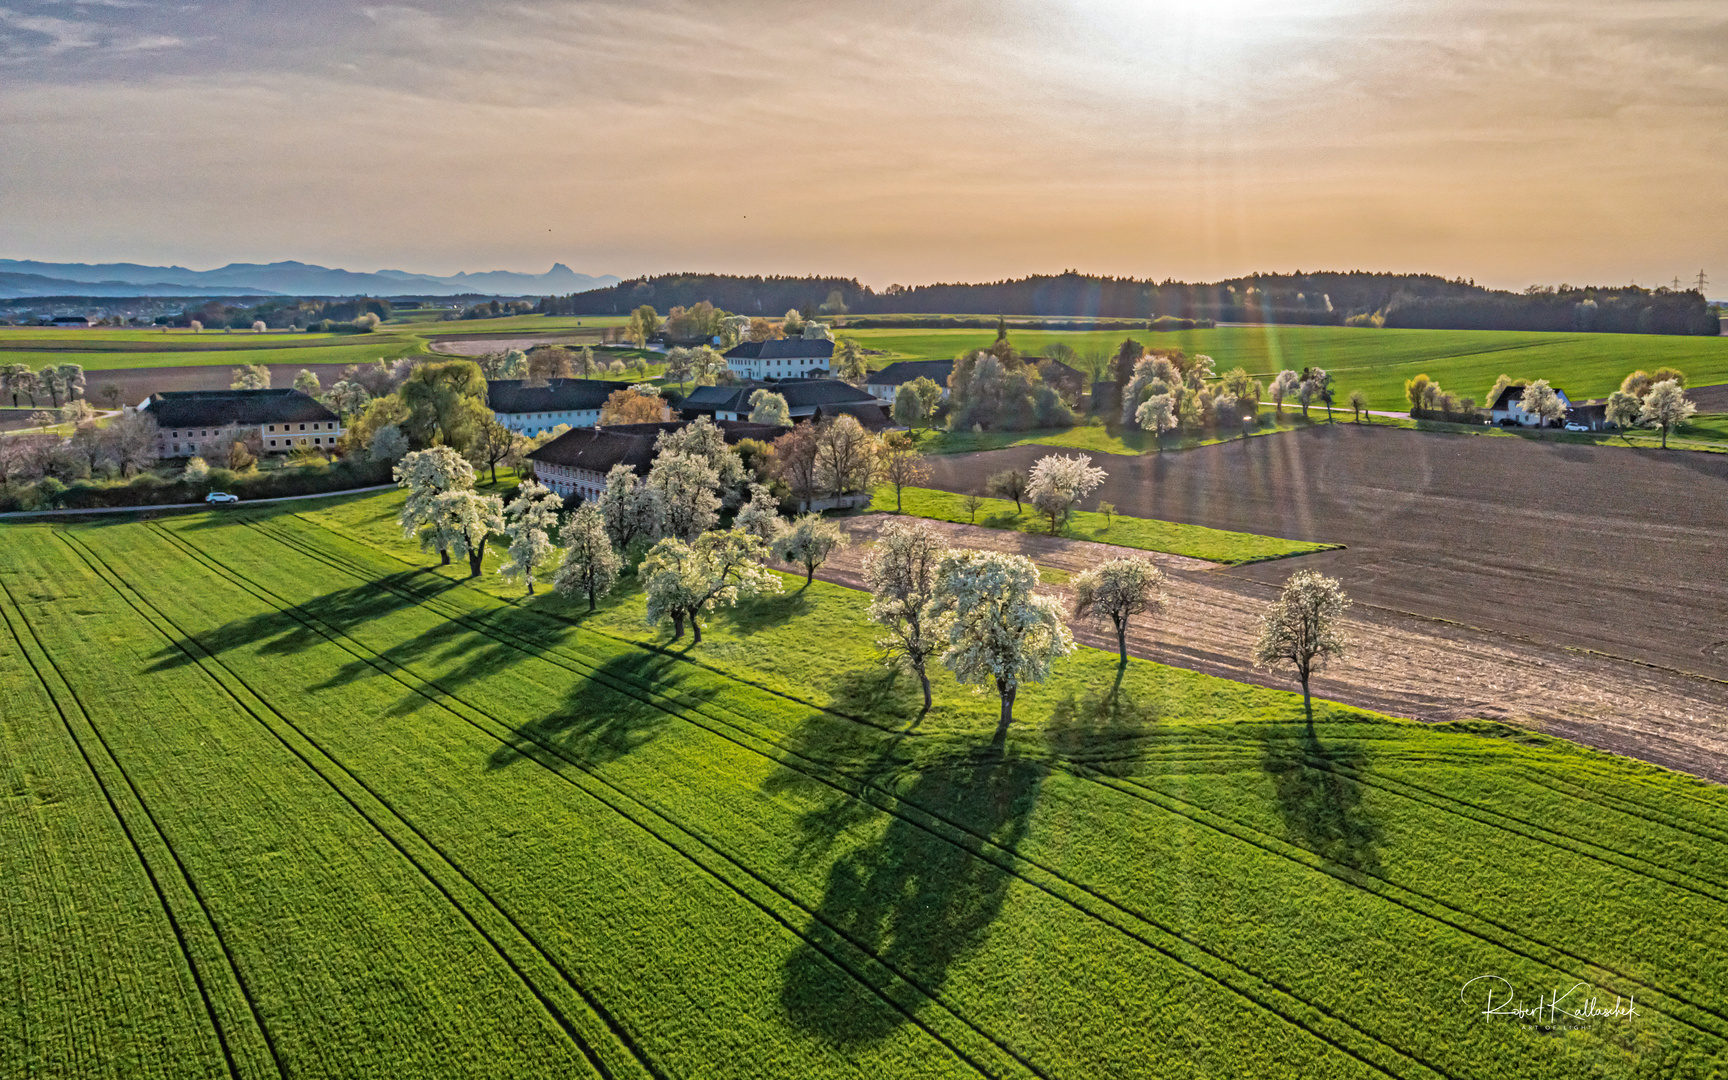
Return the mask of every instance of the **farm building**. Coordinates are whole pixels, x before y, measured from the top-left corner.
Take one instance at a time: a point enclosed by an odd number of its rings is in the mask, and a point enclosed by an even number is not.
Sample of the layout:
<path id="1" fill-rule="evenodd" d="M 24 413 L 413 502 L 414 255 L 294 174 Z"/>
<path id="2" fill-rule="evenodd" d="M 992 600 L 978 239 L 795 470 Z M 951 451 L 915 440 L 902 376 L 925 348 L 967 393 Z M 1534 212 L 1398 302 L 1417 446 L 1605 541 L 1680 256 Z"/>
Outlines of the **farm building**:
<path id="1" fill-rule="evenodd" d="M 616 465 L 627 465 L 638 475 L 646 475 L 654 459 L 658 435 L 685 427 L 686 421 L 577 428 L 567 432 L 528 454 L 536 479 L 563 497 L 577 496 L 585 501 L 596 498 L 604 489 L 607 475 Z M 770 441 L 790 430 L 779 426 L 721 420 L 717 425 L 729 445 L 746 438 Z"/>
<path id="2" fill-rule="evenodd" d="M 498 422 L 513 431 L 530 436 L 549 431 L 560 425 L 584 427 L 599 423 L 601 408 L 611 393 L 624 388 L 624 384 L 614 381 L 571 378 L 551 378 L 536 382 L 525 380 L 489 380 L 488 385 L 488 404 Z"/>
<path id="3" fill-rule="evenodd" d="M 1567 423 L 1581 425 L 1591 430 L 1604 430 L 1610 428 L 1606 416 L 1607 403 L 1605 399 L 1594 399 L 1589 401 L 1569 406 L 1565 418 Z"/>
<path id="4" fill-rule="evenodd" d="M 756 342 L 744 342 L 727 351 L 724 356 L 732 373 L 738 378 L 748 380 L 823 379 L 830 374 L 834 342 L 826 339 L 785 339 Z"/>
<path id="5" fill-rule="evenodd" d="M 706 414 L 717 420 L 746 420 L 751 412 L 750 398 L 756 390 L 765 389 L 784 396 L 793 420 L 818 419 L 818 409 L 827 408 L 831 413 L 838 406 L 867 406 L 886 417 L 881 404 L 870 394 L 842 381 L 826 379 L 796 379 L 780 382 L 754 382 L 736 386 L 708 386 L 695 388 L 679 407 L 688 420 Z"/>
<path id="6" fill-rule="evenodd" d="M 261 452 L 284 453 L 296 448 L 333 449 L 343 431 L 338 415 L 301 391 L 286 388 L 249 390 L 175 391 L 154 393 L 137 407 L 155 420 L 158 428 L 157 456 L 166 458 L 199 455 L 225 456 L 235 441 L 246 441 Z"/>
<path id="7" fill-rule="evenodd" d="M 878 400 L 892 404 L 900 386 L 920 378 L 929 378 L 939 386 L 944 400 L 949 396 L 949 381 L 954 365 L 954 360 L 938 360 L 934 361 L 902 361 L 893 363 L 867 376 L 865 389 Z"/>
<path id="8" fill-rule="evenodd" d="M 47 325 L 59 328 L 87 328 L 96 325 L 96 320 L 87 316 L 79 315 L 77 316 L 57 316 L 47 321 Z"/>
<path id="9" fill-rule="evenodd" d="M 1497 425 L 1513 425 L 1529 427 L 1541 426 L 1541 419 L 1523 410 L 1520 401 L 1527 384 L 1514 384 L 1506 387 L 1489 407 L 1490 421 Z M 1555 386 L 1555 392 L 1563 406 L 1569 410 L 1574 406 L 1564 391 Z"/>

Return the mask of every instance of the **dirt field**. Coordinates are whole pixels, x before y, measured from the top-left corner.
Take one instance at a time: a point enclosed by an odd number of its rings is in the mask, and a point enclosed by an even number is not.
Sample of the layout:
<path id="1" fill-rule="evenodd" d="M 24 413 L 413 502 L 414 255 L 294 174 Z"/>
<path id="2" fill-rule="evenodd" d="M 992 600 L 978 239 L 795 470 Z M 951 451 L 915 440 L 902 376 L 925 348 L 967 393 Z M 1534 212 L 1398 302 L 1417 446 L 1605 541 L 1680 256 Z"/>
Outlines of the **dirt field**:
<path id="1" fill-rule="evenodd" d="M 1322 697 L 1427 721 L 1475 717 L 1508 721 L 1715 780 L 1728 783 L 1728 687 L 1716 681 L 1358 603 L 1350 613 L 1348 633 L 1358 647 L 1314 681 L 1314 692 Z M 1256 670 L 1250 662 L 1258 617 L 1277 588 L 1198 560 L 960 524 L 928 522 L 955 546 L 996 549 L 1027 555 L 1040 565 L 1073 574 L 1108 558 L 1128 555 L 1152 558 L 1167 573 L 1169 604 L 1160 616 L 1130 626 L 1129 649 L 1135 655 L 1232 679 L 1285 689 L 1296 688 L 1289 676 Z M 855 541 L 818 574 L 826 580 L 862 588 L 859 570 L 867 546 L 893 517 L 879 514 L 841 520 Z M 1114 635 L 1075 625 L 1076 637 L 1099 648 L 1114 649 Z M 1058 582 L 1041 590 L 1067 599 L 1067 588 Z M 1310 557 L 1281 564 L 1283 573 Z"/>

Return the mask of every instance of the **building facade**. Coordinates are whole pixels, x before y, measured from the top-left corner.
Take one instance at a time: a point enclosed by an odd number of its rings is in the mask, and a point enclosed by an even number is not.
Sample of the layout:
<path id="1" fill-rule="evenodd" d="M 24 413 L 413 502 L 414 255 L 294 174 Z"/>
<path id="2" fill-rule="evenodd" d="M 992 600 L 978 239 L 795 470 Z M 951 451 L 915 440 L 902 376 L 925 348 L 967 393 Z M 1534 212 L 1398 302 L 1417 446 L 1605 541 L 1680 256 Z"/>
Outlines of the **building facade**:
<path id="1" fill-rule="evenodd" d="M 736 378 L 743 380 L 821 379 L 830 376 L 834 342 L 826 339 L 796 339 L 743 342 L 723 354 L 730 370 Z"/>
<path id="2" fill-rule="evenodd" d="M 344 432 L 340 416 L 301 391 L 290 389 L 157 392 L 139 405 L 139 411 L 154 418 L 158 426 L 157 447 L 158 457 L 225 456 L 236 441 L 246 442 L 260 453 L 287 453 L 300 448 L 333 451 Z"/>

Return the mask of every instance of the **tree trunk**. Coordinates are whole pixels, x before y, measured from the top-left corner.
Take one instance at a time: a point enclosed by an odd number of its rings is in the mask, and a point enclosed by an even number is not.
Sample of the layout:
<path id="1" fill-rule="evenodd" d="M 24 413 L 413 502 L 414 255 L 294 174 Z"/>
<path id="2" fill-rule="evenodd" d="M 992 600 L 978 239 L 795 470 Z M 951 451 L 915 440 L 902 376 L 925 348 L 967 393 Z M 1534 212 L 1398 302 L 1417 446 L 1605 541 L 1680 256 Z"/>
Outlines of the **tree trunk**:
<path id="1" fill-rule="evenodd" d="M 497 470 L 496 472 L 497 461 L 490 462 L 490 469 L 491 481 L 493 485 L 497 485 Z"/>
<path id="2" fill-rule="evenodd" d="M 902 487 L 898 483 L 896 486 L 896 512 L 897 514 L 902 512 Z"/>
<path id="3" fill-rule="evenodd" d="M 441 558 L 441 565 L 449 565 L 451 561 L 448 549 L 446 548 L 440 548 L 439 551 Z"/>
<path id="4" fill-rule="evenodd" d="M 1001 712 L 999 724 L 992 742 L 992 746 L 999 749 L 1004 747 L 1008 730 L 1012 720 L 1012 711 L 1014 699 L 1017 693 L 1017 686 L 1007 686 L 1004 680 L 998 678 L 997 683 L 1001 700 Z"/>
<path id="5" fill-rule="evenodd" d="M 690 621 L 693 633 L 693 645 L 699 645 L 702 640 L 702 633 L 698 614 L 693 611 L 690 614 Z"/>
<path id="6" fill-rule="evenodd" d="M 918 677 L 920 678 L 924 699 L 923 712 L 928 712 L 932 707 L 932 696 L 930 680 L 922 665 L 917 668 Z"/>
<path id="7" fill-rule="evenodd" d="M 477 547 L 471 547 L 469 552 L 470 578 L 476 578 L 481 575 L 485 544 L 483 539 Z"/>
<path id="8" fill-rule="evenodd" d="M 1127 619 L 1119 619 L 1116 626 L 1118 639 L 1120 663 L 1125 665 L 1127 660 L 1125 639 Z"/>
<path id="9" fill-rule="evenodd" d="M 674 611 L 672 615 L 675 631 L 672 641 L 676 641 L 682 638 L 684 631 L 684 617 L 682 611 Z"/>
<path id="10" fill-rule="evenodd" d="M 596 590 L 591 586 L 588 592 L 589 605 L 589 611 L 592 612 L 596 610 Z"/>
<path id="11" fill-rule="evenodd" d="M 807 573 L 806 586 L 810 585 L 813 581 L 813 574 L 816 564 L 808 562 L 806 563 Z"/>
<path id="12" fill-rule="evenodd" d="M 527 595 L 532 596 L 534 593 L 533 581 L 531 577 L 527 577 Z"/>
<path id="13" fill-rule="evenodd" d="M 1304 697 L 1304 706 L 1307 726 L 1310 733 L 1312 733 L 1313 727 L 1313 718 L 1308 676 L 1304 675 L 1301 679 Z"/>

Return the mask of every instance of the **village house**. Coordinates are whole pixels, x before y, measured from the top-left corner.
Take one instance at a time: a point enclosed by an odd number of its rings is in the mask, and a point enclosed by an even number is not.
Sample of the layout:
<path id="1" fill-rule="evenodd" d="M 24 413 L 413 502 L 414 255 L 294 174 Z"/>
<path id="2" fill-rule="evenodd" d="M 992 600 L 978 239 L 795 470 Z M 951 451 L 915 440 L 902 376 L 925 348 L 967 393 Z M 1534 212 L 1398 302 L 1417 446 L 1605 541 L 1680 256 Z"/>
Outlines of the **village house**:
<path id="1" fill-rule="evenodd" d="M 225 456 L 235 441 L 245 441 L 260 453 L 285 453 L 300 447 L 332 451 L 344 431 L 338 415 L 301 391 L 286 388 L 252 390 L 171 391 L 154 393 L 137 408 L 155 420 L 158 428 L 157 451 L 159 457 Z"/>
<path id="2" fill-rule="evenodd" d="M 488 405 L 497 421 L 510 430 L 531 437 L 550 431 L 558 426 L 587 427 L 599 423 L 601 409 L 609 396 L 627 385 L 616 381 L 571 378 L 552 378 L 538 381 L 522 380 L 488 380 Z"/>
<path id="3" fill-rule="evenodd" d="M 752 408 L 750 399 L 756 390 L 767 390 L 786 398 L 790 417 L 795 421 L 824 419 L 844 411 L 853 411 L 867 427 L 878 431 L 887 418 L 887 413 L 872 395 L 840 380 L 822 379 L 796 379 L 782 382 L 754 382 L 729 386 L 704 386 L 693 389 L 680 405 L 681 414 L 689 420 L 706 414 L 716 420 L 744 421 L 748 419 Z"/>
<path id="4" fill-rule="evenodd" d="M 944 400 L 950 396 L 949 381 L 954 365 L 954 360 L 933 360 L 929 361 L 902 361 L 893 363 L 867 376 L 865 390 L 878 400 L 891 405 L 900 387 L 919 378 L 929 378 L 941 388 L 941 395 Z"/>
<path id="5" fill-rule="evenodd" d="M 1512 425 L 1528 427 L 1542 426 L 1542 419 L 1525 411 L 1520 403 L 1527 384 L 1514 384 L 1506 387 L 1489 406 L 1490 423 L 1502 426 Z M 1569 411 L 1573 408 L 1573 404 L 1564 391 L 1556 387 L 1555 392 L 1562 405 Z M 1558 426 L 1558 421 L 1549 426 Z"/>
<path id="6" fill-rule="evenodd" d="M 834 344 L 830 339 L 788 339 L 741 343 L 724 353 L 729 369 L 736 378 L 743 380 L 823 379 L 829 377 Z"/>
<path id="7" fill-rule="evenodd" d="M 659 434 L 684 428 L 686 420 L 663 423 L 574 428 L 528 454 L 536 480 L 564 498 L 575 496 L 585 501 L 597 498 L 605 488 L 607 474 L 617 465 L 628 465 L 638 476 L 645 476 L 654 461 Z M 720 420 L 716 425 L 729 445 L 746 438 L 771 441 L 790 430 L 780 426 Z"/>

